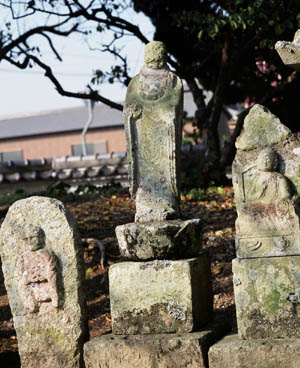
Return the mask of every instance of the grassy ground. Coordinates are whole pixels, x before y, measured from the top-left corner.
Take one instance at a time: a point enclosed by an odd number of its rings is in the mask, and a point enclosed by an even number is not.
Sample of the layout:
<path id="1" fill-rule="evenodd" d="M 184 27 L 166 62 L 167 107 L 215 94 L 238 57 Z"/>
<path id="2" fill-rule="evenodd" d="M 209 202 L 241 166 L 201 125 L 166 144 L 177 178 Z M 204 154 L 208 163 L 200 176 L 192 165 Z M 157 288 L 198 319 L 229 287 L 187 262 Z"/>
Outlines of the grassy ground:
<path id="1" fill-rule="evenodd" d="M 119 261 L 118 248 L 114 230 L 117 225 L 133 222 L 135 209 L 133 200 L 130 198 L 127 190 L 118 188 L 105 188 L 99 191 L 91 190 L 82 195 L 66 195 L 63 187 L 49 194 L 60 196 L 76 219 L 82 238 L 95 238 L 101 240 L 106 249 L 107 263 L 103 269 L 100 264 L 100 254 L 98 249 L 92 245 L 84 245 L 86 276 L 87 303 L 88 309 L 90 335 L 91 339 L 111 330 L 110 310 L 107 273 L 109 265 Z M 236 214 L 233 198 L 233 191 L 231 187 L 211 187 L 205 190 L 201 189 L 193 189 L 183 194 L 181 208 L 184 219 L 199 218 L 204 221 L 203 247 L 208 248 L 211 259 L 212 278 L 214 293 L 214 308 L 216 313 L 229 320 L 235 330 L 236 329 L 232 280 L 231 261 L 235 257 L 234 238 L 234 225 Z M 0 267 L 0 366 L 7 368 L 19 367 L 17 351 L 17 339 L 13 326 L 13 322 L 3 281 L 3 276 Z M 0 224 L 2 223 L 10 203 L 24 196 L 24 193 L 16 193 L 13 195 L 0 198 Z"/>

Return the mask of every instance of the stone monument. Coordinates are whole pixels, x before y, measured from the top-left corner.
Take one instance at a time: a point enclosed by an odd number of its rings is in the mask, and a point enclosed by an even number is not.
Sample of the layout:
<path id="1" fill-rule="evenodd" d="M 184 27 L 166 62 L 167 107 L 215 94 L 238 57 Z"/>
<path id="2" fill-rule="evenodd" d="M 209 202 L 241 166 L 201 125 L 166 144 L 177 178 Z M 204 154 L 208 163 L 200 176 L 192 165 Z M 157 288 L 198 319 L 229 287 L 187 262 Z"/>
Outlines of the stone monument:
<path id="1" fill-rule="evenodd" d="M 181 219 L 179 203 L 180 194 L 179 171 L 181 143 L 181 123 L 183 112 L 183 92 L 181 80 L 167 67 L 167 53 L 163 42 L 150 42 L 145 49 L 145 64 L 138 75 L 133 79 L 128 87 L 124 109 L 131 194 L 136 198 L 136 209 L 135 222 L 116 227 L 121 256 L 125 262 L 118 263 L 110 267 L 109 278 L 113 335 L 101 337 L 85 344 L 85 364 L 90 368 L 102 366 L 118 368 L 159 367 L 205 367 L 208 347 L 221 333 L 214 330 L 196 332 L 212 318 L 212 293 L 210 275 L 210 264 L 206 253 L 201 250 L 201 239 L 202 225 L 199 219 L 185 221 Z"/>
<path id="2" fill-rule="evenodd" d="M 299 204 L 300 182 L 300 142 L 295 134 L 282 124 L 276 116 L 263 106 L 255 105 L 250 111 L 245 120 L 243 129 L 236 143 L 237 151 L 233 166 L 233 180 L 238 217 L 236 224 L 236 241 L 237 257 L 233 262 L 233 278 L 238 329 L 238 335 L 228 336 L 212 347 L 209 353 L 210 368 L 253 367 L 260 368 L 273 367 L 282 368 L 299 366 L 300 352 L 300 322 L 298 316 L 300 312 L 300 208 Z M 276 48 L 285 63 L 298 69 L 300 64 L 300 52 L 299 31 L 297 31 L 293 43 L 280 41 L 276 44 Z"/>
<path id="3" fill-rule="evenodd" d="M 83 261 L 80 243 L 75 222 L 63 204 L 57 200 L 43 197 L 32 197 L 14 203 L 10 208 L 1 227 L 0 234 L 0 249 L 5 282 L 18 340 L 18 345 L 22 368 L 50 367 L 55 368 L 77 368 L 84 367 L 83 358 L 83 345 L 88 336 L 84 311 L 83 282 Z"/>

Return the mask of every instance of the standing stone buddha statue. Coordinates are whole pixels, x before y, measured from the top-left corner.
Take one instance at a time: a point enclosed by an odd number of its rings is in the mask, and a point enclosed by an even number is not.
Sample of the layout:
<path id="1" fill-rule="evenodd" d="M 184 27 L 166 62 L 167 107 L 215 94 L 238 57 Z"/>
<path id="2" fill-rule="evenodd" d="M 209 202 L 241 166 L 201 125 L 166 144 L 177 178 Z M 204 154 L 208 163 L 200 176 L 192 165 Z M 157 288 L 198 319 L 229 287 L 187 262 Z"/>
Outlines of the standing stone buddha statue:
<path id="1" fill-rule="evenodd" d="M 181 81 L 167 66 L 167 53 L 163 42 L 154 41 L 145 46 L 145 63 L 138 75 L 134 77 L 129 85 L 127 92 L 124 111 L 127 142 L 127 154 L 129 165 L 129 176 L 131 193 L 136 199 L 136 209 L 135 222 L 141 222 L 161 221 L 180 218 L 179 201 L 179 171 L 182 127 L 181 127 L 183 112 L 183 90 Z"/>

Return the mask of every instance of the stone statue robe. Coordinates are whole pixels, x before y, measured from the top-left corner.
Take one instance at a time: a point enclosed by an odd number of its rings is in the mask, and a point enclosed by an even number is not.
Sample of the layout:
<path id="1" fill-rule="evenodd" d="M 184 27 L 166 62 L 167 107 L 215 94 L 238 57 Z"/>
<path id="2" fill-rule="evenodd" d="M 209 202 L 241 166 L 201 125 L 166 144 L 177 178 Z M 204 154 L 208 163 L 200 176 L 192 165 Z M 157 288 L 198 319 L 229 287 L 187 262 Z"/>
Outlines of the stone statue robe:
<path id="1" fill-rule="evenodd" d="M 127 141 L 127 153 L 129 165 L 129 176 L 131 193 L 136 199 L 136 211 L 135 222 L 160 221 L 179 218 L 179 171 L 182 129 L 181 124 L 183 109 L 183 90 L 181 80 L 166 67 L 162 69 L 151 69 L 144 66 L 141 71 L 130 83 L 127 92 L 125 104 L 125 126 Z"/>
<path id="2" fill-rule="evenodd" d="M 237 233 L 243 235 L 250 234 L 269 234 L 270 231 L 278 234 L 282 234 L 300 230 L 298 217 L 295 212 L 294 206 L 293 193 L 291 185 L 286 177 L 280 173 L 275 171 L 269 172 L 262 172 L 256 169 L 255 172 L 244 176 L 244 199 L 242 200 L 237 195 L 237 208 L 239 216 L 236 223 Z M 241 193 L 241 190 L 237 188 L 236 193 Z"/>
<path id="3" fill-rule="evenodd" d="M 45 249 L 34 251 L 26 251 L 20 255 L 17 264 L 17 272 L 20 282 L 20 293 L 22 297 L 23 303 L 27 310 L 31 313 L 39 312 L 41 305 L 46 306 L 50 306 L 56 308 L 58 307 L 58 297 L 56 280 L 57 276 L 56 261 L 53 255 L 52 255 Z"/>

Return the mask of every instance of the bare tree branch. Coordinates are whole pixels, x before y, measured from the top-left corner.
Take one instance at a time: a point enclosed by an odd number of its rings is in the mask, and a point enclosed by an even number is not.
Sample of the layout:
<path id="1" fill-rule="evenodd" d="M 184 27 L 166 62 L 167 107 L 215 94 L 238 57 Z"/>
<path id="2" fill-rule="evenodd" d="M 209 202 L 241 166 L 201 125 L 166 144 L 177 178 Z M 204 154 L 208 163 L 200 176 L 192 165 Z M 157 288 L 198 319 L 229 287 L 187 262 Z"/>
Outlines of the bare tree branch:
<path id="1" fill-rule="evenodd" d="M 70 30 L 66 31 L 59 31 L 55 29 L 66 24 L 71 18 L 69 18 L 61 22 L 51 26 L 40 26 L 32 29 L 26 32 L 14 40 L 13 40 L 6 46 L 2 47 L 2 49 L 0 49 L 0 60 L 14 48 L 20 44 L 25 43 L 27 39 L 33 35 L 38 34 L 40 34 L 44 32 L 49 32 L 58 35 L 66 36 L 70 34 L 77 29 L 78 25 L 79 24 L 75 24 Z"/>
<path id="2" fill-rule="evenodd" d="M 123 110 L 123 106 L 120 104 L 114 102 L 98 94 L 97 91 L 93 91 L 89 94 L 81 93 L 77 93 L 64 90 L 64 89 L 60 83 L 54 75 L 51 68 L 40 60 L 40 59 L 35 56 L 31 55 L 27 55 L 28 59 L 32 60 L 33 61 L 42 68 L 45 72 L 45 76 L 51 80 L 51 81 L 54 85 L 59 93 L 64 96 L 77 98 L 84 99 L 89 99 L 95 101 L 101 102 L 111 107 L 121 111 Z M 10 62 L 12 61 L 8 59 L 7 59 L 6 60 Z M 11 63 L 15 65 L 17 64 Z"/>
<path id="3" fill-rule="evenodd" d="M 52 41 L 50 37 L 47 35 L 43 33 L 40 34 L 45 37 L 47 40 L 49 44 L 49 45 L 53 52 L 56 56 L 58 60 L 62 62 L 63 61 L 61 57 L 54 46 Z"/>

